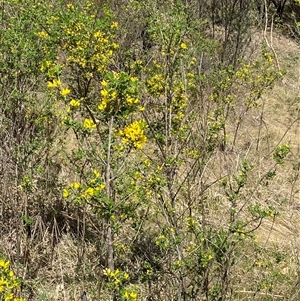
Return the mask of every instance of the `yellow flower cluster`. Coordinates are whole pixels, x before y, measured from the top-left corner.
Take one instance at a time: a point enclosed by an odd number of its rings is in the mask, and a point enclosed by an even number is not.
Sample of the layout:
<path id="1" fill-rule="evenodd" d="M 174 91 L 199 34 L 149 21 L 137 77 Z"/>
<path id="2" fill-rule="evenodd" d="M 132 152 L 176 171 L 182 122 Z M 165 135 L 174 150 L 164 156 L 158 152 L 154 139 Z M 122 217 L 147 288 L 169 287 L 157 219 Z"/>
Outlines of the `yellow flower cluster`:
<path id="1" fill-rule="evenodd" d="M 58 79 L 53 79 L 52 81 L 48 81 L 47 86 L 49 88 L 56 88 L 61 86 L 62 84 L 60 80 Z"/>
<path id="2" fill-rule="evenodd" d="M 113 72 L 107 75 L 106 79 L 101 82 L 102 88 L 100 92 L 101 97 L 101 101 L 98 105 L 98 110 L 111 114 L 117 111 L 121 112 L 129 109 L 133 110 L 139 104 L 138 91 L 138 79 L 135 77 L 133 77 L 124 72 L 116 73 L 118 72 Z"/>
<path id="3" fill-rule="evenodd" d="M 7 301 L 25 301 L 25 299 L 21 298 L 17 298 L 14 294 L 15 290 L 20 288 L 20 284 L 19 280 L 15 277 L 14 273 L 10 268 L 10 262 L 3 259 L 0 259 L 0 300 Z"/>
<path id="4" fill-rule="evenodd" d="M 9 269 L 9 263 L 10 265 L 9 261 L 6 261 L 2 259 L 0 261 L 0 267 L 2 271 L 7 272 Z"/>
<path id="5" fill-rule="evenodd" d="M 51 69 L 52 65 L 51 61 L 47 60 L 45 60 L 41 62 L 40 72 L 41 70 L 41 72 L 45 72 L 49 73 L 47 72 Z"/>
<path id="6" fill-rule="evenodd" d="M 69 193 L 68 189 L 64 188 L 62 194 L 64 198 L 68 198 L 69 194 Z"/>
<path id="7" fill-rule="evenodd" d="M 72 3 L 68 3 L 67 6 L 68 9 L 74 9 L 75 8 L 73 4 Z"/>
<path id="8" fill-rule="evenodd" d="M 94 196 L 100 192 L 100 191 L 104 190 L 105 186 L 105 184 L 103 183 L 99 184 L 98 186 L 94 187 L 90 187 L 86 188 L 86 189 L 80 196 L 81 198 L 88 199 Z"/>
<path id="9" fill-rule="evenodd" d="M 170 243 L 168 238 L 163 234 L 160 234 L 156 240 L 155 242 L 156 244 L 157 245 L 163 249 L 165 249 L 169 246 L 169 242 Z"/>
<path id="10" fill-rule="evenodd" d="M 79 5 L 75 5 L 70 2 L 66 3 L 67 10 L 64 10 L 64 15 L 59 11 L 54 8 L 44 21 L 44 30 L 37 30 L 36 35 L 41 41 L 42 47 L 44 54 L 44 59 L 41 63 L 40 69 L 51 81 L 47 83 L 49 88 L 58 88 L 61 84 L 51 80 L 59 78 L 58 77 L 66 66 L 69 70 L 81 70 L 87 79 L 93 78 L 97 72 L 100 73 L 106 72 L 108 64 L 110 63 L 115 52 L 120 47 L 114 41 L 116 29 L 118 28 L 118 22 L 111 22 L 111 24 L 104 24 L 103 20 L 96 17 L 92 2 L 88 1 L 84 8 Z M 70 92 L 66 88 L 60 91 L 62 96 L 67 96 Z M 58 56 L 58 48 L 60 53 Z"/>
<path id="11" fill-rule="evenodd" d="M 152 76 L 147 80 L 146 84 L 148 91 L 152 96 L 157 97 L 158 97 L 164 94 L 165 90 L 165 81 L 164 77 L 162 73 L 157 73 Z"/>
<path id="12" fill-rule="evenodd" d="M 83 125 L 84 129 L 89 130 L 96 128 L 96 125 L 93 120 L 89 118 L 85 118 L 83 122 Z"/>
<path id="13" fill-rule="evenodd" d="M 186 223 L 187 228 L 190 230 L 194 229 L 197 224 L 197 221 L 192 217 L 188 217 Z"/>
<path id="14" fill-rule="evenodd" d="M 118 27 L 118 22 L 113 22 L 111 25 L 112 30 L 113 29 L 117 29 Z"/>
<path id="15" fill-rule="evenodd" d="M 186 94 L 184 90 L 184 86 L 182 82 L 178 82 L 180 83 L 177 83 L 173 90 L 174 90 L 173 95 L 174 95 L 172 101 L 173 116 L 174 114 L 173 120 L 177 122 L 183 119 L 185 115 L 185 109 L 187 105 L 187 98 Z"/>
<path id="16" fill-rule="evenodd" d="M 48 79 L 47 86 L 50 89 L 59 88 L 63 85 L 62 84 L 61 80 L 59 79 L 61 74 L 61 70 L 63 66 L 61 62 L 54 61 L 53 58 L 49 58 L 50 54 L 50 50 L 45 46 L 44 48 L 45 55 L 45 59 L 40 62 L 40 71 L 45 74 L 46 74 Z"/>
<path id="17" fill-rule="evenodd" d="M 186 50 L 188 48 L 186 44 L 187 43 L 182 42 L 180 45 L 180 48 L 184 50 Z"/>
<path id="18" fill-rule="evenodd" d="M 236 71 L 234 75 L 236 79 L 242 82 L 243 86 L 248 87 L 243 89 L 247 92 L 242 96 L 245 100 L 244 102 L 249 108 L 258 106 L 258 101 L 266 89 L 267 88 L 273 85 L 275 80 L 282 77 L 282 73 L 278 71 L 273 67 L 274 61 L 274 56 L 263 46 L 262 52 L 262 56 L 256 61 L 252 63 L 241 63 L 240 68 Z M 237 97 L 231 93 L 231 95 L 227 95 L 222 98 L 224 103 L 229 103 L 233 102 Z M 217 92 L 213 97 L 215 99 L 220 99 Z M 237 84 L 240 85 L 240 83 Z"/>
<path id="19" fill-rule="evenodd" d="M 270 64 L 271 63 L 274 61 L 274 57 L 270 52 L 266 51 L 263 52 L 264 59 L 265 57 L 266 62 Z"/>
<path id="20" fill-rule="evenodd" d="M 69 94 L 70 94 L 71 90 L 68 88 L 63 88 L 60 92 L 61 96 L 65 97 L 66 96 Z"/>
<path id="21" fill-rule="evenodd" d="M 47 87 L 50 89 L 54 89 L 59 88 L 60 91 L 59 92 L 62 97 L 65 97 L 71 93 L 71 90 L 67 87 L 63 88 L 60 88 L 62 85 L 62 83 L 60 79 L 53 78 L 53 80 L 47 82 Z"/>
<path id="22" fill-rule="evenodd" d="M 132 290 L 132 291 L 125 290 L 123 296 L 125 301 L 136 301 L 137 299 L 137 295 L 136 291 Z"/>
<path id="23" fill-rule="evenodd" d="M 63 188 L 63 196 L 64 198 L 68 198 L 71 193 L 75 194 L 77 198 L 82 199 L 90 199 L 95 196 L 96 196 L 102 191 L 105 189 L 105 185 L 102 181 L 99 170 L 94 169 L 89 178 L 89 183 L 86 185 L 82 185 L 82 184 L 78 182 L 70 183 L 67 188 Z"/>
<path id="24" fill-rule="evenodd" d="M 247 81 L 251 71 L 252 71 L 251 66 L 250 64 L 246 64 L 242 63 L 240 68 L 236 71 L 236 77 L 242 80 Z"/>
<path id="25" fill-rule="evenodd" d="M 95 189 L 93 187 L 89 187 L 85 189 L 85 190 L 81 195 L 82 198 L 88 199 L 94 196 L 95 194 Z"/>
<path id="26" fill-rule="evenodd" d="M 80 101 L 75 99 L 72 99 L 69 104 L 71 108 L 75 108 L 80 106 Z"/>
<path id="27" fill-rule="evenodd" d="M 38 31 L 38 35 L 37 33 L 38 37 L 45 39 L 47 39 L 49 36 L 47 32 L 43 30 L 39 32 Z"/>
<path id="28" fill-rule="evenodd" d="M 113 283 L 116 286 L 118 286 L 125 282 L 129 280 L 129 275 L 127 272 L 121 271 L 118 269 L 114 270 L 114 271 L 108 268 L 107 268 L 103 270 L 103 274 L 106 276 L 107 276 L 109 282 Z"/>
<path id="29" fill-rule="evenodd" d="M 122 139 L 122 143 L 126 145 L 132 146 L 137 149 L 142 149 L 143 145 L 147 142 L 147 138 L 144 132 L 144 130 L 146 127 L 145 121 L 141 120 L 137 120 L 132 123 L 124 128 L 124 129 L 119 131 L 118 134 Z"/>
<path id="30" fill-rule="evenodd" d="M 205 253 L 202 255 L 201 262 L 202 267 L 206 267 L 210 261 L 214 258 L 212 253 L 210 252 L 206 253 Z"/>
<path id="31" fill-rule="evenodd" d="M 96 70 L 101 73 L 105 71 L 107 66 L 111 60 L 114 53 L 119 47 L 116 43 L 112 42 L 113 35 L 107 34 L 99 30 L 93 31 L 89 28 L 89 21 L 93 20 L 92 16 L 84 16 L 85 22 L 78 22 L 76 14 L 78 13 L 75 7 L 69 13 L 74 13 L 73 20 L 68 24 L 62 25 L 62 31 L 64 32 L 65 40 L 63 48 L 67 53 L 67 65 L 72 66 L 78 66 L 81 68 L 87 68 L 90 70 Z M 118 27 L 117 22 L 113 22 L 110 28 L 115 29 Z"/>

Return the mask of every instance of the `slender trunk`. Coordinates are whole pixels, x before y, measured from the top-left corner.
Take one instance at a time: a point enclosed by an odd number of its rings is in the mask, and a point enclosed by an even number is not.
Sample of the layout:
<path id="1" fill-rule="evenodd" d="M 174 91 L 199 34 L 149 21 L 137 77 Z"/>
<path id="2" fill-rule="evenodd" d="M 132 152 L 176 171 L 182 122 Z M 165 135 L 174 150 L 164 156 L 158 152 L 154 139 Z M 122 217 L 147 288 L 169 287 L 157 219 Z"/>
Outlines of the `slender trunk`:
<path id="1" fill-rule="evenodd" d="M 106 191 L 107 199 L 110 200 L 112 199 L 111 180 L 111 161 L 112 133 L 113 129 L 114 117 L 111 117 L 111 118 L 109 122 L 109 131 L 108 142 L 106 166 Z M 114 271 L 114 256 L 113 239 L 113 235 L 112 224 L 109 216 L 106 217 L 107 229 L 106 237 L 107 245 L 107 266 L 110 270 Z"/>
<path id="2" fill-rule="evenodd" d="M 111 157 L 112 143 L 112 138 L 114 121 L 114 117 L 112 116 L 109 121 L 108 146 L 107 144 L 106 168 L 105 180 L 106 184 L 106 195 L 108 203 L 112 202 L 113 197 L 112 182 Z M 109 214 L 107 214 L 105 219 L 106 227 L 106 233 L 107 255 L 107 268 L 108 268 L 112 271 L 114 271 L 114 247 L 113 242 L 114 244 L 113 227 L 112 222 Z M 116 298 L 115 292 L 110 295 L 110 301 L 114 301 Z"/>
<path id="3" fill-rule="evenodd" d="M 113 240 L 113 234 L 111 221 L 108 220 L 107 223 L 108 223 L 107 230 L 107 247 L 108 251 L 107 258 L 107 265 L 109 269 L 113 271 L 114 269 L 114 257 Z"/>

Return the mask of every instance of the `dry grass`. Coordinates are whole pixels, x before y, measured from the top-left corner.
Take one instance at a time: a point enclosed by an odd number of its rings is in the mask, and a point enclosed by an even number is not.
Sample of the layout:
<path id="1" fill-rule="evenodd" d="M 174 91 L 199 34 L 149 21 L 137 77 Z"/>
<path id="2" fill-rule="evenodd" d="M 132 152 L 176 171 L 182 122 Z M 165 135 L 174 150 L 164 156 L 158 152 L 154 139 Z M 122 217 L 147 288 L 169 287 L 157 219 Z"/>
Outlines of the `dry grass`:
<path id="1" fill-rule="evenodd" d="M 296 232 L 298 232 L 297 226 L 300 217 L 299 212 L 300 194 L 296 192 L 300 184 L 299 179 L 295 181 L 294 186 L 291 187 L 290 181 L 293 173 L 293 164 L 298 163 L 300 154 L 300 104 L 299 100 L 300 76 L 300 58 L 299 53 L 300 49 L 299 45 L 295 42 L 282 36 L 273 36 L 273 47 L 277 54 L 279 63 L 282 69 L 286 70 L 286 74 L 282 81 L 276 84 L 272 90 L 265 96 L 264 121 L 265 130 L 265 135 L 269 135 L 272 139 L 268 139 L 275 144 L 290 143 L 292 150 L 291 154 L 288 158 L 286 168 L 282 168 L 278 173 L 274 190 L 274 194 L 271 196 L 269 201 L 280 207 L 281 215 L 274 224 L 266 224 L 263 232 L 266 232 L 269 239 L 289 245 L 294 238 Z M 292 187 L 295 190 L 291 192 Z"/>

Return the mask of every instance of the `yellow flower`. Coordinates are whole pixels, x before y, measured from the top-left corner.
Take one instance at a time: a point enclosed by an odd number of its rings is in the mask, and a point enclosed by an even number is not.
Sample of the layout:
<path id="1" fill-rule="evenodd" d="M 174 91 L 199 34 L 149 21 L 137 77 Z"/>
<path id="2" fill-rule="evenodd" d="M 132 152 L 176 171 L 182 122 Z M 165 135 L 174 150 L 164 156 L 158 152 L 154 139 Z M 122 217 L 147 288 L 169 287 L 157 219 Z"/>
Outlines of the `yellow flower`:
<path id="1" fill-rule="evenodd" d="M 68 9 L 74 9 L 74 5 L 72 3 L 68 3 L 67 6 Z"/>
<path id="2" fill-rule="evenodd" d="M 111 98 L 112 100 L 116 100 L 117 98 L 117 92 L 115 91 L 114 90 L 111 94 Z"/>
<path id="3" fill-rule="evenodd" d="M 70 102 L 70 106 L 73 107 L 79 107 L 80 105 L 80 101 L 78 100 L 72 99 Z"/>
<path id="4" fill-rule="evenodd" d="M 181 43 L 180 46 L 181 49 L 185 49 L 184 50 L 188 48 L 186 44 L 185 43 Z"/>
<path id="5" fill-rule="evenodd" d="M 61 84 L 62 84 L 60 80 L 58 80 L 54 79 L 51 83 L 51 81 L 48 81 L 47 86 L 49 88 L 55 88 L 61 86 Z"/>
<path id="6" fill-rule="evenodd" d="M 143 162 L 146 167 L 150 167 L 151 165 L 151 164 L 150 160 L 147 159 Z"/>
<path id="7" fill-rule="evenodd" d="M 100 93 L 102 97 L 107 97 L 108 95 L 108 91 L 106 90 L 101 90 Z"/>
<path id="8" fill-rule="evenodd" d="M 40 31 L 38 34 L 39 37 L 43 38 L 47 38 L 49 36 L 47 32 L 43 30 L 44 31 Z"/>
<path id="9" fill-rule="evenodd" d="M 0 279 L 0 288 L 6 288 L 4 287 L 8 286 L 8 281 L 6 280 L 2 277 Z"/>
<path id="10" fill-rule="evenodd" d="M 0 261 L 0 268 L 1 268 L 5 271 L 7 271 L 9 267 L 9 261 L 6 261 L 2 259 Z"/>
<path id="11" fill-rule="evenodd" d="M 91 129 L 96 128 L 96 124 L 94 123 L 92 119 L 90 119 L 86 118 L 83 123 L 83 127 L 88 130 Z"/>
<path id="12" fill-rule="evenodd" d="M 108 82 L 104 80 L 102 80 L 101 83 L 102 86 L 104 87 L 108 85 Z"/>
<path id="13" fill-rule="evenodd" d="M 136 77 L 132 77 L 131 76 L 130 81 L 134 83 L 138 82 L 138 78 Z"/>
<path id="14" fill-rule="evenodd" d="M 80 183 L 78 182 L 75 182 L 69 186 L 75 189 L 79 189 L 80 187 Z"/>
<path id="15" fill-rule="evenodd" d="M 118 275 L 120 272 L 120 270 L 118 269 L 116 269 L 113 275 L 114 277 Z"/>
<path id="16" fill-rule="evenodd" d="M 67 189 L 63 189 L 63 197 L 66 198 L 69 196 L 69 193 Z"/>
<path id="17" fill-rule="evenodd" d="M 103 39 L 103 33 L 102 35 L 101 31 L 96 31 L 94 34 L 94 38 L 98 39 L 99 40 Z"/>
<path id="18" fill-rule="evenodd" d="M 94 169 L 93 172 L 96 178 L 99 178 L 100 176 L 100 172 L 98 170 Z"/>
<path id="19" fill-rule="evenodd" d="M 117 50 L 119 47 L 119 45 L 115 43 L 112 43 L 111 46 L 113 50 Z"/>
<path id="20" fill-rule="evenodd" d="M 130 106 L 134 105 L 135 104 L 139 103 L 139 99 L 138 98 L 134 98 L 130 96 L 128 96 L 126 100 L 127 104 Z"/>
<path id="21" fill-rule="evenodd" d="M 66 95 L 70 94 L 71 90 L 69 88 L 65 88 L 61 90 L 60 93 L 62 96 L 68 96 Z"/>
<path id="22" fill-rule="evenodd" d="M 197 58 L 193 57 L 190 63 L 192 67 L 197 61 Z"/>
<path id="23" fill-rule="evenodd" d="M 104 100 L 97 106 L 99 107 L 97 107 L 99 111 L 102 111 L 106 109 L 107 105 L 107 101 L 105 100 Z"/>
<path id="24" fill-rule="evenodd" d="M 135 291 L 131 291 L 131 292 L 126 290 L 124 293 L 124 297 L 126 301 L 136 301 L 137 299 L 137 293 Z"/>
<path id="25" fill-rule="evenodd" d="M 113 29 L 118 28 L 118 22 L 113 22 L 111 25 L 112 30 Z"/>
<path id="26" fill-rule="evenodd" d="M 12 293 L 6 293 L 5 296 L 4 301 L 9 301 L 13 299 L 13 297 L 14 297 Z"/>
<path id="27" fill-rule="evenodd" d="M 131 300 L 136 300 L 137 296 L 137 293 L 133 291 L 134 292 L 131 292 L 129 296 L 130 296 Z"/>
<path id="28" fill-rule="evenodd" d="M 50 61 L 46 60 L 48 61 L 42 62 L 40 69 L 40 71 L 42 71 L 43 72 L 51 66 L 51 61 Z"/>
<path id="29" fill-rule="evenodd" d="M 90 187 L 86 189 L 85 194 L 87 197 L 92 197 L 93 196 L 95 191 L 94 192 L 94 188 Z"/>
<path id="30" fill-rule="evenodd" d="M 103 183 L 101 184 L 94 189 L 97 191 L 101 191 L 105 188 L 105 184 Z"/>

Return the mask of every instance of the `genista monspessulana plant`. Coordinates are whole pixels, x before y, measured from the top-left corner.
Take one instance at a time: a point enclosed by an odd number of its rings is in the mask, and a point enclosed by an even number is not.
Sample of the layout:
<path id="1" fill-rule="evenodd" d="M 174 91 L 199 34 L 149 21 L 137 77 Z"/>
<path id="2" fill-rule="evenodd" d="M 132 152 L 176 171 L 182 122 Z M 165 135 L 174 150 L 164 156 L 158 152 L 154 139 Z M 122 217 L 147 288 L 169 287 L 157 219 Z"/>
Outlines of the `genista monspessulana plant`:
<path id="1" fill-rule="evenodd" d="M 288 259 L 285 251 L 270 249 L 258 239 L 263 224 L 276 221 L 280 211 L 278 205 L 269 202 L 281 173 L 290 166 L 295 152 L 284 136 L 271 142 L 263 135 L 268 134 L 262 116 L 259 123 L 252 117 L 264 113 L 264 95 L 284 74 L 278 69 L 275 54 L 265 42 L 255 46 L 251 42 L 253 28 L 259 24 L 256 1 L 129 1 L 118 2 L 92 1 L 6 1 L 1 6 L 0 80 L 1 156 L 1 251 L 22 279 L 21 294 L 26 299 L 43 300 L 76 299 L 88 296 L 88 300 L 249 300 L 270 300 L 279 296 L 297 296 L 289 274 L 281 272 Z M 297 185 L 297 164 L 293 162 L 290 179 L 283 184 L 289 186 L 291 196 Z M 10 287 L 3 276 L 0 280 L 0 297 L 2 284 Z M 291 288 L 283 292 L 283 286 Z"/>

